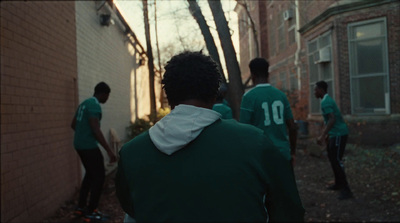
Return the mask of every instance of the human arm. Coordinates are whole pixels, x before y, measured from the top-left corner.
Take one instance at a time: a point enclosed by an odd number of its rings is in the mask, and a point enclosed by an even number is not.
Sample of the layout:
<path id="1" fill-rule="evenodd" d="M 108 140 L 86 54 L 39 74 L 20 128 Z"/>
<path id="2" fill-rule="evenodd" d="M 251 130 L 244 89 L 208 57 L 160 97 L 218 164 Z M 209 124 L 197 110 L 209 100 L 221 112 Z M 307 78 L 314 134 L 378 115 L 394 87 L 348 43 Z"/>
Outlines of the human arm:
<path id="1" fill-rule="evenodd" d="M 295 164 L 296 151 L 297 141 L 297 132 L 298 128 L 296 123 L 295 123 L 293 119 L 289 119 L 285 121 L 288 129 L 289 135 L 290 148 L 291 160 L 292 166 L 296 165 Z"/>
<path id="2" fill-rule="evenodd" d="M 243 96 L 240 107 L 240 111 L 239 122 L 247 124 L 251 124 L 252 116 L 253 112 L 250 102 L 251 104 L 250 100 L 247 99 L 247 97 Z"/>
<path id="3" fill-rule="evenodd" d="M 73 118 L 71 123 L 71 127 L 75 132 L 76 120 L 77 122 L 76 117 L 77 116 L 74 116 L 74 118 Z"/>
<path id="4" fill-rule="evenodd" d="M 328 115 L 328 121 L 325 126 L 323 130 L 321 135 L 317 138 L 317 143 L 320 145 L 322 145 L 324 141 L 328 136 L 329 131 L 331 130 L 334 125 L 336 120 L 334 115 L 333 112 L 326 115 Z"/>
<path id="5" fill-rule="evenodd" d="M 89 123 L 92 130 L 96 139 L 102 146 L 106 151 L 110 159 L 110 163 L 112 163 L 116 162 L 117 159 L 115 155 L 106 141 L 102 132 L 100 128 L 100 123 L 98 118 L 94 117 L 90 117 L 89 119 Z"/>

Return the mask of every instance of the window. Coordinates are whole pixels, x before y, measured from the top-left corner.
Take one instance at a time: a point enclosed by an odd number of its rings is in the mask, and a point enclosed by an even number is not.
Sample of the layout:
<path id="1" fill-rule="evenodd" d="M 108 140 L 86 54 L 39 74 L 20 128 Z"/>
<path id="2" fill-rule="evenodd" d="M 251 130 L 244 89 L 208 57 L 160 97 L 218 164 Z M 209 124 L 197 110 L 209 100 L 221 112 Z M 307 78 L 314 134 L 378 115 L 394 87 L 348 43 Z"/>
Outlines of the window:
<path id="1" fill-rule="evenodd" d="M 315 83 L 319 81 L 324 80 L 328 85 L 328 94 L 334 99 L 333 74 L 333 67 L 331 61 L 331 49 L 332 45 L 331 38 L 331 34 L 332 33 L 328 32 L 311 41 L 307 43 L 308 49 L 309 72 L 310 80 L 310 108 L 311 114 L 320 114 L 320 100 L 315 98 L 314 91 Z"/>
<path id="2" fill-rule="evenodd" d="M 286 72 L 281 72 L 279 75 L 279 88 L 283 91 L 287 90 L 287 85 L 286 76 Z"/>
<path id="3" fill-rule="evenodd" d="M 271 80 L 269 81 L 272 86 L 276 87 L 277 85 L 276 75 L 273 75 L 272 77 L 271 75 L 269 79 Z"/>
<path id="4" fill-rule="evenodd" d="M 387 47 L 386 18 L 381 18 L 362 22 L 352 23 L 348 25 L 349 46 L 350 72 L 351 84 L 352 93 L 351 91 L 352 112 L 355 114 L 390 114 L 390 104 L 388 76 L 388 51 Z"/>
<path id="5" fill-rule="evenodd" d="M 279 17 L 279 21 L 280 23 L 278 29 L 278 37 L 279 47 L 279 51 L 283 51 L 286 47 L 285 28 L 284 24 L 285 25 L 283 18 L 282 16 L 280 19 Z M 282 14 L 281 12 L 280 14 Z"/>
<path id="6" fill-rule="evenodd" d="M 268 27 L 269 35 L 269 47 L 271 57 L 276 55 L 276 37 L 275 39 L 276 31 L 275 33 L 276 27 L 274 25 L 275 20 L 273 19 L 271 19 L 269 23 L 269 29 Z"/>
<path id="7" fill-rule="evenodd" d="M 290 76 L 290 90 L 298 90 L 298 81 L 297 74 L 293 71 L 291 71 Z"/>

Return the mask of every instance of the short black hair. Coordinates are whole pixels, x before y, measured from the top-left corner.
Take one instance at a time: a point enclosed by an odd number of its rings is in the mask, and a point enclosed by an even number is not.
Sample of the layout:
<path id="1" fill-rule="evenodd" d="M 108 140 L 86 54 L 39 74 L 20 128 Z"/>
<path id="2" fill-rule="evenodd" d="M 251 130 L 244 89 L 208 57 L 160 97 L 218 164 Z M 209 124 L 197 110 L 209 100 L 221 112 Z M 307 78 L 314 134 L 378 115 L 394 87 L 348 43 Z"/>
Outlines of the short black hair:
<path id="1" fill-rule="evenodd" d="M 254 58 L 254 59 L 250 61 L 249 66 L 251 74 L 259 77 L 264 76 L 268 77 L 269 73 L 268 71 L 269 67 L 269 64 L 267 60 L 263 58 Z"/>
<path id="2" fill-rule="evenodd" d="M 316 83 L 316 86 L 321 89 L 322 89 L 326 92 L 327 92 L 328 86 L 328 84 L 324 81 L 320 81 Z"/>
<path id="3" fill-rule="evenodd" d="M 194 52 L 186 51 L 172 57 L 165 67 L 165 71 L 162 83 L 170 105 L 177 105 L 185 100 L 192 99 L 197 99 L 205 102 L 209 102 L 217 96 L 221 78 L 217 63 L 212 60 L 210 56 L 206 56 L 200 52 Z"/>
<path id="4" fill-rule="evenodd" d="M 98 83 L 95 87 L 94 92 L 95 90 L 94 94 L 100 94 L 102 93 L 109 94 L 111 90 L 109 86 L 109 84 L 108 86 L 105 82 L 102 82 Z"/>

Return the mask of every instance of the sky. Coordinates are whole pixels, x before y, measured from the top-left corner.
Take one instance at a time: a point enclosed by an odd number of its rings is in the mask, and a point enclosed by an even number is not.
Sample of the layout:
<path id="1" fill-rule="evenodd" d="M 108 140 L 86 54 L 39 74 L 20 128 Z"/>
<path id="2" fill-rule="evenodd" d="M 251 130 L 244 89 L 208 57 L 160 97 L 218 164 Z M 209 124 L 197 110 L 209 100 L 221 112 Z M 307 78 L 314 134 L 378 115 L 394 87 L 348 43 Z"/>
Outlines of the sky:
<path id="1" fill-rule="evenodd" d="M 203 37 L 197 23 L 189 12 L 187 0 L 156 0 L 157 17 L 158 37 L 161 55 L 163 63 L 170 58 L 171 53 L 177 53 L 183 50 L 197 50 L 206 49 Z M 127 22 L 138 38 L 143 47 L 146 48 L 143 13 L 143 6 L 141 0 L 115 0 L 116 5 L 121 12 Z M 232 40 L 234 44 L 237 56 L 239 52 L 237 15 L 233 10 L 236 4 L 236 0 L 221 0 L 224 12 L 229 24 L 229 26 L 233 33 Z M 206 19 L 214 38 L 216 44 L 219 49 L 221 58 L 223 58 L 222 50 L 210 9 L 206 0 L 199 0 L 198 2 Z M 150 29 L 153 52 L 156 59 L 155 15 L 154 0 L 149 0 L 149 11 Z"/>

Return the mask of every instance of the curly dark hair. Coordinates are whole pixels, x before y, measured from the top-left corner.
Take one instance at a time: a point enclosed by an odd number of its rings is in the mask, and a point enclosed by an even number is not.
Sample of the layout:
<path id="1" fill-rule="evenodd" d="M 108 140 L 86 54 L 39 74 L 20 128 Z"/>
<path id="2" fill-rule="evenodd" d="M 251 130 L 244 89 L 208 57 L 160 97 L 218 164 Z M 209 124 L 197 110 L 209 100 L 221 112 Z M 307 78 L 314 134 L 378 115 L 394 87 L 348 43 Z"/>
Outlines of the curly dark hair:
<path id="1" fill-rule="evenodd" d="M 197 99 L 207 103 L 214 99 L 218 95 L 218 90 L 221 80 L 221 76 L 216 63 L 210 57 L 205 55 L 200 52 L 192 52 L 186 51 L 172 57 L 165 67 L 165 71 L 162 83 L 170 105 L 174 106 L 180 104 L 182 101 L 190 99 Z"/>

